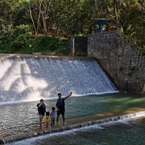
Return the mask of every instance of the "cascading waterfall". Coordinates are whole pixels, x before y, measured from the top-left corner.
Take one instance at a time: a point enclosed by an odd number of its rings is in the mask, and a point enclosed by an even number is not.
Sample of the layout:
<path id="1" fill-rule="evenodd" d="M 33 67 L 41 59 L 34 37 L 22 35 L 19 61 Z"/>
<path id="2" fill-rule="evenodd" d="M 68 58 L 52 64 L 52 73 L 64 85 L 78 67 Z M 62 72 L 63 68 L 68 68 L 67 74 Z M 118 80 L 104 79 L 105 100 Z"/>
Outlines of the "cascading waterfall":
<path id="1" fill-rule="evenodd" d="M 41 98 L 50 98 L 57 97 L 57 93 L 60 92 L 64 95 L 67 95 L 71 90 L 73 93 L 73 95 L 83 95 L 96 94 L 113 93 L 117 91 L 112 83 L 103 71 L 97 62 L 94 58 L 52 58 L 48 57 L 42 58 L 36 58 L 20 58 L 12 59 L 12 58 L 0 60 L 0 102 L 20 101 L 29 100 L 37 100 Z"/>

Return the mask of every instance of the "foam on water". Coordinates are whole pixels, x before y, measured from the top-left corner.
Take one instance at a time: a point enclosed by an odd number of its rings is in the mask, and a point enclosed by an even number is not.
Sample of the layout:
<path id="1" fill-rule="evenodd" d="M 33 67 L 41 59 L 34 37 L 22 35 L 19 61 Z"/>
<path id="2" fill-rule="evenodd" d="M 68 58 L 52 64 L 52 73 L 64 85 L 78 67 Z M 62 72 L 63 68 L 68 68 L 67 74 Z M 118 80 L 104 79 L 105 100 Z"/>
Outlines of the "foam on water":
<path id="1" fill-rule="evenodd" d="M 67 95 L 71 90 L 74 96 L 86 95 L 97 94 L 97 95 L 102 94 L 113 93 L 117 92 L 117 90 L 101 68 L 95 59 L 91 58 L 85 59 L 87 58 L 75 58 L 71 59 L 67 58 L 23 58 L 19 59 L 6 59 L 0 61 L 0 76 L 0 101 L 3 105 L 4 102 L 10 102 L 12 103 L 22 101 L 31 101 L 38 100 L 41 98 L 49 99 L 50 98 L 54 98 L 59 91 L 64 95 Z"/>
<path id="2" fill-rule="evenodd" d="M 129 125 L 128 121 L 133 120 L 131 119 L 136 119 L 140 117 L 145 116 L 145 111 L 143 111 L 141 112 L 132 114 L 124 115 L 120 116 L 120 119 L 116 121 L 115 120 L 114 121 L 112 116 L 112 120 L 113 121 L 109 121 L 109 119 L 104 119 L 104 122 L 103 119 L 99 122 L 103 122 L 101 123 L 88 126 L 80 127 L 82 128 L 77 128 L 61 132 L 59 132 L 48 134 L 42 136 L 34 137 L 33 138 L 20 141 L 12 143 L 8 143 L 7 145 L 19 145 L 19 144 L 23 145 L 27 144 L 28 145 L 34 144 L 35 142 L 39 140 L 40 141 L 47 138 L 47 139 L 53 137 L 62 136 L 70 134 L 74 133 L 72 134 L 74 134 L 79 131 L 83 131 L 83 132 L 88 130 L 89 129 L 105 129 L 105 127 L 113 125 L 118 123 L 121 122 L 121 123 Z M 116 118 L 115 116 L 114 119 Z M 95 121 L 98 122 L 100 121 Z M 121 119 L 122 118 L 124 119 Z"/>
<path id="3" fill-rule="evenodd" d="M 73 133 L 74 134 L 76 133 L 74 132 L 81 131 L 86 131 L 86 130 L 91 128 L 104 129 L 99 125 L 92 125 L 94 126 L 80 128 L 69 130 L 67 131 L 54 133 L 50 134 L 37 137 L 36 137 L 29 139 L 24 140 L 12 143 L 5 144 L 8 145 L 21 145 L 19 144 L 23 145 L 27 145 L 25 144 L 30 145 L 31 145 L 31 142 L 33 144 L 37 139 L 37 141 L 40 140 L 53 137 L 55 136 L 58 137 L 56 136 L 61 136 Z"/>

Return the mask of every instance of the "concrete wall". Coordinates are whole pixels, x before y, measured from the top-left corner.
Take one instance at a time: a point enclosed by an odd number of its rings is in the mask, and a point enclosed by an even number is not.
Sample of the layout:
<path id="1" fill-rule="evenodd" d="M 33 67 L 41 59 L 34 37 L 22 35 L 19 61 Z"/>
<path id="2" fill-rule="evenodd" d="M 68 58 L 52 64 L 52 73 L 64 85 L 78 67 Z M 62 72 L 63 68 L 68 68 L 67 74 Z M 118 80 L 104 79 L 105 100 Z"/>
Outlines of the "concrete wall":
<path id="1" fill-rule="evenodd" d="M 136 92 L 145 93 L 145 56 L 141 56 L 143 55 L 134 47 L 128 41 L 123 38 L 119 32 L 106 32 L 102 33 L 94 34 L 88 36 L 88 56 L 95 57 L 99 62 L 102 67 L 109 76 L 114 83 L 118 90 L 133 92 Z"/>

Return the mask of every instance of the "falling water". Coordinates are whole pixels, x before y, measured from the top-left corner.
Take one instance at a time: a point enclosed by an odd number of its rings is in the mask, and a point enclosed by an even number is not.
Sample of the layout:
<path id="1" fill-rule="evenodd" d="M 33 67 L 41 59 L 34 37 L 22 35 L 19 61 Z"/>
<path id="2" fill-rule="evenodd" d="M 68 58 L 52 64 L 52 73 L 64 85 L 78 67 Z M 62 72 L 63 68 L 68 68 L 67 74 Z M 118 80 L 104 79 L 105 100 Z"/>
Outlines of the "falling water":
<path id="1" fill-rule="evenodd" d="M 91 58 L 52 58 L 48 57 L 42 58 L 37 58 L 31 57 L 33 58 L 11 58 L 0 60 L 0 102 L 4 102 L 33 100 L 37 100 L 41 98 L 51 98 L 56 97 L 57 93 L 60 92 L 64 95 L 67 95 L 71 90 L 73 93 L 73 95 L 83 95 L 96 94 L 113 93 L 117 91 L 112 83 L 101 68 L 95 59 Z"/>

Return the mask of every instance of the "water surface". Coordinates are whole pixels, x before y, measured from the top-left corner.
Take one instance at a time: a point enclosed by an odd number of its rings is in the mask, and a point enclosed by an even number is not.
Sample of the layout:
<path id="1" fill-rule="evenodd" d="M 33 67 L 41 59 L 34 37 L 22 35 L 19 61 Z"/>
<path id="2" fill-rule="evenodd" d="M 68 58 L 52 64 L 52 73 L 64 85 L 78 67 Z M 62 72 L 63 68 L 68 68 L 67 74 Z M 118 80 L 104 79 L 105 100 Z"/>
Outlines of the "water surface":
<path id="1" fill-rule="evenodd" d="M 74 97 L 70 97 L 70 98 L 66 100 L 66 122 L 67 120 L 68 119 L 75 118 L 83 116 L 87 116 L 100 113 L 111 112 L 117 110 L 123 110 L 134 107 L 144 107 L 145 105 L 145 97 L 144 95 L 122 94 L 119 93 L 115 94 L 110 94 L 95 96 L 90 96 Z M 0 122 L 0 132 L 9 132 L 9 131 L 17 129 L 22 130 L 28 130 L 32 128 L 30 127 L 37 126 L 38 124 L 38 120 L 36 103 L 37 105 L 38 101 L 33 101 L 35 102 L 27 102 L 23 103 L 13 104 L 0 105 L 0 115 L 1 113 Z M 54 100 L 45 100 L 45 103 L 47 107 L 47 111 L 51 111 L 51 109 L 56 103 L 56 99 L 52 99 Z"/>
<path id="2" fill-rule="evenodd" d="M 51 135 L 46 135 L 42 137 L 39 137 L 26 140 L 18 142 L 7 144 L 10 145 L 23 145 L 27 144 L 28 145 L 59 145 L 57 144 L 62 145 L 144 145 L 145 143 L 145 118 L 145 114 L 143 117 L 137 118 L 120 121 L 104 124 L 98 125 L 94 125 L 90 127 L 85 127 L 81 129 L 69 131 L 66 131 L 62 133 L 55 133 Z"/>

